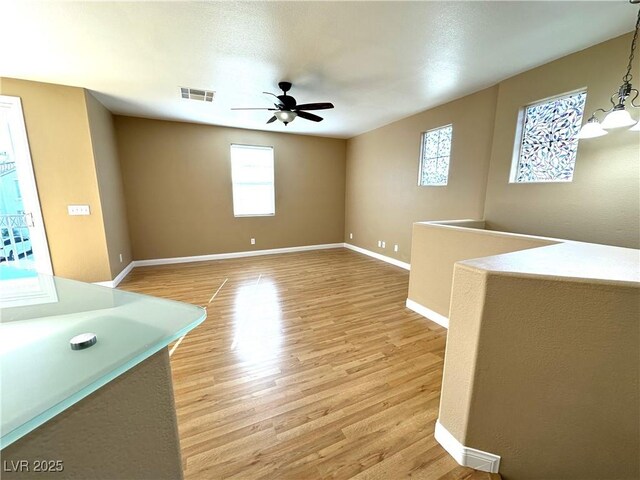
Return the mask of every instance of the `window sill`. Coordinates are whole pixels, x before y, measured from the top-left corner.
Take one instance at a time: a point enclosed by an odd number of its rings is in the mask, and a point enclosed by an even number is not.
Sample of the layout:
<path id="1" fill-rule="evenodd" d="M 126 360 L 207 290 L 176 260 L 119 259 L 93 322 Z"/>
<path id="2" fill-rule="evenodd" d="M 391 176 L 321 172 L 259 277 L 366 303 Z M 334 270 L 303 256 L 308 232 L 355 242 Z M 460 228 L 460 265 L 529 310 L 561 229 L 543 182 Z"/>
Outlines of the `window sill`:
<path id="1" fill-rule="evenodd" d="M 275 213 L 271 213 L 273 214 L 250 214 L 234 215 L 235 218 L 239 218 L 256 217 L 271 217 L 275 216 Z"/>

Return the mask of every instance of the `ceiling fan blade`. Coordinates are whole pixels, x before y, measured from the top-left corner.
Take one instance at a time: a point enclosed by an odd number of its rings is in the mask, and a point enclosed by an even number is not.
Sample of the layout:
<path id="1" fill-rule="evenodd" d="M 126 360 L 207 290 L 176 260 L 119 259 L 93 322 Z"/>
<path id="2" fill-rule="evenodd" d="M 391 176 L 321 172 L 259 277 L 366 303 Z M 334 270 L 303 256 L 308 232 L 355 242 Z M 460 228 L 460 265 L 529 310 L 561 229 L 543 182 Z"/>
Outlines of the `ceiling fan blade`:
<path id="1" fill-rule="evenodd" d="M 265 110 L 274 111 L 277 109 L 273 108 L 231 108 L 231 110 Z"/>
<path id="2" fill-rule="evenodd" d="M 261 92 L 264 94 L 270 95 L 276 98 L 280 101 L 279 97 L 276 95 L 272 93 L 268 92 Z"/>
<path id="3" fill-rule="evenodd" d="M 314 110 L 331 109 L 335 106 L 331 103 L 311 103 L 307 104 L 303 104 L 295 106 L 296 110 Z"/>
<path id="4" fill-rule="evenodd" d="M 277 118 L 275 115 L 271 117 L 266 123 L 268 124 L 273 122 L 277 120 Z"/>
<path id="5" fill-rule="evenodd" d="M 316 122 L 319 122 L 323 120 L 323 118 L 313 114 L 303 111 L 297 111 L 297 115 L 302 118 Z"/>

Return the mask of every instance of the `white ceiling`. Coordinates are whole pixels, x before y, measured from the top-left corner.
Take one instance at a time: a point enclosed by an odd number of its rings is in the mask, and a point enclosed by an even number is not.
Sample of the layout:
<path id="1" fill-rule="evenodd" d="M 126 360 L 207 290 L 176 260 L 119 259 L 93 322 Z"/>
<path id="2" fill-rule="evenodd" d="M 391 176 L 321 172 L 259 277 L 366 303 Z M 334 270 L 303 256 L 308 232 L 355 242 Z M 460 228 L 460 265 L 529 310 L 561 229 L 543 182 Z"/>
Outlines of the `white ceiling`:
<path id="1" fill-rule="evenodd" d="M 0 1 L 0 76 L 13 77 L 89 88 L 113 113 L 258 129 L 341 137 L 350 137 L 480 89 L 525 70 L 632 30 L 638 8 L 623 0 L 604 2 L 485 2 L 143 2 L 121 3 Z M 234 112 L 231 107 L 270 107 L 272 98 L 261 93 L 266 90 L 278 94 L 277 81 L 290 80 L 294 85 L 290 93 L 301 103 L 332 102 L 336 109 L 316 112 L 326 119 L 320 124 L 298 119 L 286 127 L 279 122 L 265 124 L 271 113 L 258 111 Z M 215 90 L 214 104 L 180 99 L 180 86 Z"/>

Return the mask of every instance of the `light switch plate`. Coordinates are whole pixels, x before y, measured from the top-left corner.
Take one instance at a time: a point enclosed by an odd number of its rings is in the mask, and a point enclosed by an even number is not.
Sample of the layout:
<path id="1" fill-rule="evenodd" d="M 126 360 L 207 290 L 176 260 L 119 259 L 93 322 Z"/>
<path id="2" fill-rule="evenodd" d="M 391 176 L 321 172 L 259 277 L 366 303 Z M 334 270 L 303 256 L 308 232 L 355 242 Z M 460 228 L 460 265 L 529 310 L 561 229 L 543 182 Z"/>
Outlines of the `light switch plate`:
<path id="1" fill-rule="evenodd" d="M 68 205 L 68 215 L 73 216 L 89 215 L 91 214 L 89 205 Z"/>

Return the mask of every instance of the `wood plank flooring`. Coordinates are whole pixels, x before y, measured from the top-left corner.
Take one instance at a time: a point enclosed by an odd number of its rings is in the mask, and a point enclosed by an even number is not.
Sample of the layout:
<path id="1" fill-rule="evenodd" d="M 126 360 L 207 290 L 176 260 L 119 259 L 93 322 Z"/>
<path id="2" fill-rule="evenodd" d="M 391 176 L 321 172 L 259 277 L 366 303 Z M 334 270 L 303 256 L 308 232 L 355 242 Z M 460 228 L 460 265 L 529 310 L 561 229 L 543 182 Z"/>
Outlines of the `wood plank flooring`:
<path id="1" fill-rule="evenodd" d="M 438 413 L 446 330 L 405 308 L 409 272 L 345 249 L 334 249 L 309 252 L 134 269 L 119 288 L 206 306 L 209 318 L 183 340 L 171 358 L 185 479 L 286 479 L 391 479 L 412 478 L 464 480 L 494 477 L 461 467 L 434 441 L 434 426 Z"/>

